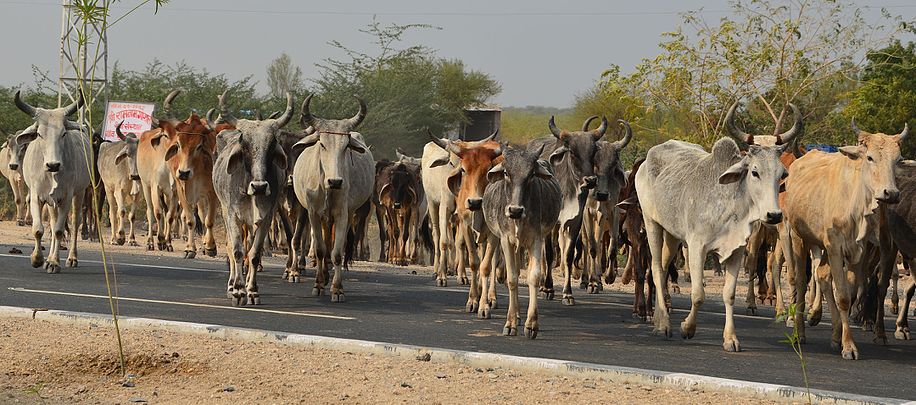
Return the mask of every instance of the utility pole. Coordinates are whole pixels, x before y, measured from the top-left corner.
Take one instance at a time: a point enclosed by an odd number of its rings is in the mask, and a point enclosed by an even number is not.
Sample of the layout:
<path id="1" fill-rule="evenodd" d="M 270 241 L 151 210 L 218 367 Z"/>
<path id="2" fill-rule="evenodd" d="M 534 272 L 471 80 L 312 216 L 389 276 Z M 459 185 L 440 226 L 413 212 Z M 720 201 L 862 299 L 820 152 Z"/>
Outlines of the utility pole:
<path id="1" fill-rule="evenodd" d="M 62 0 L 62 16 L 60 46 L 60 71 L 58 87 L 58 107 L 71 103 L 77 99 L 80 82 L 85 84 L 87 92 L 91 91 L 93 100 L 102 102 L 106 106 L 108 99 L 108 49 L 107 34 L 103 32 L 98 22 L 83 20 L 79 11 L 74 9 L 73 0 Z M 85 123 L 84 118 L 86 107 L 79 109 L 79 123 Z M 85 32 L 85 38 L 80 38 L 78 32 Z M 100 12 L 102 7 L 96 7 Z"/>

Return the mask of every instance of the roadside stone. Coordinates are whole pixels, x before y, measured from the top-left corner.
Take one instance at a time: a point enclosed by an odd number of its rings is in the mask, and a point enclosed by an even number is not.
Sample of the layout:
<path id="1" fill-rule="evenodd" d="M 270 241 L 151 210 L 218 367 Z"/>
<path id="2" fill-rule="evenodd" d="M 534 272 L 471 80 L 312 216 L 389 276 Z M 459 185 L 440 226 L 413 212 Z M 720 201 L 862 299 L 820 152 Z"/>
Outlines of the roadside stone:
<path id="1" fill-rule="evenodd" d="M 406 388 L 412 388 L 412 386 L 407 382 L 402 382 L 400 385 L 401 387 Z"/>
<path id="2" fill-rule="evenodd" d="M 122 386 L 125 387 L 132 388 L 136 386 L 132 381 L 126 381 L 122 383 Z"/>
<path id="3" fill-rule="evenodd" d="M 429 353 L 424 353 L 424 354 L 416 356 L 416 360 L 420 361 L 427 362 L 431 361 L 431 354 Z"/>
<path id="4" fill-rule="evenodd" d="M 228 385 L 221 389 L 222 392 L 233 392 L 237 389 L 235 387 L 231 385 Z"/>
<path id="5" fill-rule="evenodd" d="M 437 373 L 436 376 L 437 379 L 443 379 L 447 377 L 448 376 L 444 373 Z"/>
<path id="6" fill-rule="evenodd" d="M 129 400 L 129 402 L 134 403 L 145 403 L 149 402 L 145 399 L 140 397 L 131 397 Z"/>

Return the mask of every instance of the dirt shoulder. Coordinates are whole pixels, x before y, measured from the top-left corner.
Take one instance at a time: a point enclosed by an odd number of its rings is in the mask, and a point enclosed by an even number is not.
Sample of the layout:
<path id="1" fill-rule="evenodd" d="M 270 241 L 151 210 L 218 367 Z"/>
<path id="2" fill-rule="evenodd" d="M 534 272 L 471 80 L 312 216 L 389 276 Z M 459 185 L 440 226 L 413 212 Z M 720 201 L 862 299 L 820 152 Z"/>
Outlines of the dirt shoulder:
<path id="1" fill-rule="evenodd" d="M 594 379 L 552 376 L 544 373 L 506 369 L 481 369 L 456 364 L 431 362 L 270 343 L 243 342 L 160 331 L 122 331 L 130 378 L 120 377 L 113 329 L 58 324 L 47 321 L 16 318 L 0 318 L 0 356 L 6 366 L 0 377 L 0 403 L 174 403 L 188 404 L 205 403 L 473 403 L 481 402 L 542 403 L 554 402 L 643 403 L 659 401 L 684 404 L 773 403 L 767 400 L 724 393 L 614 383 Z"/>

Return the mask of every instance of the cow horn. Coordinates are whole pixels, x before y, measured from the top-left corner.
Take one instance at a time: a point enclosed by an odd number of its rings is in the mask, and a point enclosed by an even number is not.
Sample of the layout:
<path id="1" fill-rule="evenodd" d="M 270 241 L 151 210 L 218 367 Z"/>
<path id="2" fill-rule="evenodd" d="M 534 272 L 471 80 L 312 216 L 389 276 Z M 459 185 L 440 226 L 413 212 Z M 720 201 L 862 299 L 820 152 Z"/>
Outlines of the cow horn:
<path id="1" fill-rule="evenodd" d="M 218 97 L 218 104 L 220 112 L 220 115 L 217 120 L 221 119 L 226 122 L 235 127 L 237 123 L 237 119 L 231 114 L 226 103 L 226 99 L 228 95 L 228 88 Z"/>
<path id="2" fill-rule="evenodd" d="M 498 129 L 492 133 L 492 134 L 481 140 L 481 142 L 485 142 L 492 141 L 496 138 L 499 132 L 499 129 Z"/>
<path id="3" fill-rule="evenodd" d="M 854 116 L 851 121 L 851 127 L 855 134 L 858 135 L 861 131 L 856 124 L 856 120 Z"/>
<path id="4" fill-rule="evenodd" d="M 264 117 L 260 110 L 259 109 L 256 113 L 256 119 L 260 121 L 264 120 Z"/>
<path id="5" fill-rule="evenodd" d="M 496 148 L 493 152 L 494 154 L 494 158 L 500 156 L 502 156 L 503 152 L 503 145 L 504 144 L 500 143 L 500 146 Z"/>
<path id="6" fill-rule="evenodd" d="M 310 135 L 316 132 L 316 131 L 315 127 L 311 126 L 309 126 L 305 128 L 304 132 L 306 135 Z"/>
<path id="7" fill-rule="evenodd" d="M 536 158 L 539 159 L 542 153 L 546 146 L 546 143 L 541 143 L 540 147 L 537 150 L 535 154 Z"/>
<path id="8" fill-rule="evenodd" d="M 21 91 L 17 91 L 14 96 L 14 103 L 21 111 L 25 113 L 31 117 L 35 116 L 37 112 L 36 108 L 30 105 L 21 99 L 20 92 Z"/>
<path id="9" fill-rule="evenodd" d="M 798 134 L 801 130 L 803 124 L 802 121 L 802 117 L 798 109 L 794 104 L 790 103 L 789 106 L 793 113 L 795 120 L 793 125 L 790 129 L 783 133 L 777 136 L 778 144 L 785 144 L 791 142 Z"/>
<path id="10" fill-rule="evenodd" d="M 65 108 L 65 116 L 69 116 L 77 112 L 77 110 L 83 106 L 85 99 L 81 90 L 77 90 L 79 96 L 76 100 Z"/>
<path id="11" fill-rule="evenodd" d="M 216 129 L 218 119 L 215 115 L 215 110 L 214 108 L 210 108 L 207 112 L 205 116 L 206 120 L 206 127 L 210 130 L 212 131 Z"/>
<path id="12" fill-rule="evenodd" d="M 627 146 L 631 140 L 633 136 L 633 132 L 631 127 L 627 121 L 622 119 L 618 119 L 617 122 L 621 124 L 625 129 L 625 133 L 623 138 L 615 142 L 614 141 L 614 146 L 619 150 L 620 150 Z"/>
<path id="13" fill-rule="evenodd" d="M 433 135 L 427 127 L 427 132 L 432 141 L 438 146 L 444 150 L 448 152 L 454 153 L 457 155 L 460 149 L 450 141 L 446 141 L 439 138 Z"/>
<path id="14" fill-rule="evenodd" d="M 737 101 L 732 104 L 727 113 L 725 118 L 725 122 L 726 128 L 731 136 L 749 145 L 753 144 L 753 136 L 744 132 L 738 128 L 735 124 L 734 119 L 734 114 L 739 102 Z"/>
<path id="15" fill-rule="evenodd" d="M 310 126 L 316 128 L 317 118 L 310 113 L 310 103 L 313 96 L 314 95 L 310 95 L 306 97 L 301 106 L 301 112 L 300 122 L 301 126 L 306 127 Z"/>
<path id="16" fill-rule="evenodd" d="M 267 118 L 270 119 L 275 119 L 279 117 L 283 112 L 284 111 L 274 111 L 274 112 L 270 114 Z"/>
<path id="17" fill-rule="evenodd" d="M 121 141 L 123 141 L 127 138 L 126 137 L 121 130 L 121 128 L 124 122 L 124 120 L 121 120 L 116 127 L 116 134 Z"/>
<path id="18" fill-rule="evenodd" d="M 593 115 L 586 119 L 583 124 L 582 128 L 582 132 L 587 132 L 590 125 L 592 121 L 600 117 L 596 116 L 598 115 Z"/>
<path id="19" fill-rule="evenodd" d="M 556 126 L 554 116 L 551 116 L 551 117 L 548 123 L 549 128 L 551 132 L 557 139 L 561 139 L 561 130 Z"/>
<path id="20" fill-rule="evenodd" d="M 356 129 L 364 119 L 367 113 L 367 107 L 365 103 L 361 98 L 357 96 L 352 96 L 357 100 L 359 104 L 359 110 L 357 114 L 351 118 L 347 120 L 350 126 L 351 131 Z"/>
<path id="21" fill-rule="evenodd" d="M 602 136 L 604 136 L 607 130 L 608 126 L 608 122 L 606 117 L 602 115 L 602 118 L 601 125 L 596 129 L 594 133 L 594 137 L 595 141 L 599 140 Z"/>
<path id="22" fill-rule="evenodd" d="M 179 89 L 175 89 L 170 92 L 165 98 L 163 104 L 163 111 L 166 117 L 172 117 L 172 113 L 171 110 L 172 106 L 171 104 L 174 99 L 180 94 L 181 90 Z"/>
<path id="23" fill-rule="evenodd" d="M 899 137 L 898 142 L 902 142 L 908 135 L 909 130 L 908 123 L 905 123 L 905 126 L 902 132 L 898 135 Z"/>
<path id="24" fill-rule="evenodd" d="M 291 93 L 287 92 L 286 94 L 287 102 L 287 107 L 283 113 L 280 117 L 276 118 L 276 122 L 277 126 L 281 128 L 288 124 L 292 118 L 293 112 L 293 97 Z"/>

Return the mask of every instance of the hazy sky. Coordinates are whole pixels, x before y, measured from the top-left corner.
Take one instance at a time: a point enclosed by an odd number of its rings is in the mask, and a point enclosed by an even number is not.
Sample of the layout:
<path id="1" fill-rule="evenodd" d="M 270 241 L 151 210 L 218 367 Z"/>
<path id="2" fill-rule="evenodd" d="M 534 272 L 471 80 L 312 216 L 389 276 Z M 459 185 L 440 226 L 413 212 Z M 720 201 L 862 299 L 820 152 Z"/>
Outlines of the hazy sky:
<path id="1" fill-rule="evenodd" d="M 502 84 L 503 92 L 493 101 L 506 106 L 538 105 L 564 107 L 572 105 L 575 95 L 589 88 L 610 64 L 619 64 L 626 73 L 643 58 L 657 55 L 660 33 L 674 29 L 680 23 L 678 12 L 704 7 L 704 17 L 713 21 L 728 14 L 728 2 L 719 0 L 642 1 L 610 1 L 590 0 L 561 2 L 536 0 L 460 1 L 400 0 L 396 1 L 348 0 L 321 2 L 294 0 L 246 1 L 236 0 L 172 0 L 154 17 L 152 6 L 146 6 L 111 29 L 109 40 L 110 62 L 119 61 L 125 68 L 136 69 L 155 58 L 170 64 L 181 60 L 236 79 L 252 74 L 262 90 L 266 89 L 265 66 L 284 51 L 302 68 L 306 79 L 316 76 L 315 62 L 341 54 L 326 43 L 334 39 L 357 49 L 372 50 L 369 36 L 356 31 L 370 22 L 374 13 L 382 24 L 429 23 L 443 29 L 418 31 L 408 37 L 406 44 L 423 44 L 434 48 L 441 57 L 462 59 L 468 67 L 487 72 Z M 4 63 L 0 64 L 0 76 L 3 84 L 33 83 L 32 63 L 56 76 L 59 70 L 60 0 L 0 0 Z M 890 6 L 890 12 L 912 18 L 916 5 L 905 0 L 875 0 L 861 3 L 874 7 Z M 117 17 L 140 0 L 123 0 L 112 14 Z"/>

